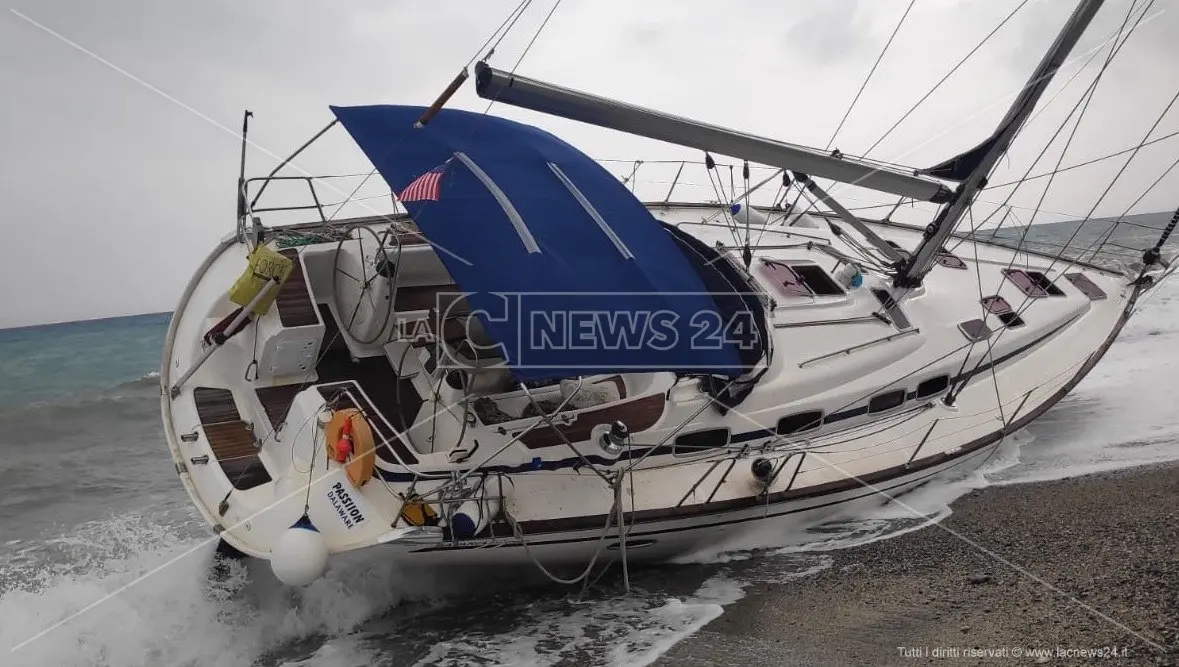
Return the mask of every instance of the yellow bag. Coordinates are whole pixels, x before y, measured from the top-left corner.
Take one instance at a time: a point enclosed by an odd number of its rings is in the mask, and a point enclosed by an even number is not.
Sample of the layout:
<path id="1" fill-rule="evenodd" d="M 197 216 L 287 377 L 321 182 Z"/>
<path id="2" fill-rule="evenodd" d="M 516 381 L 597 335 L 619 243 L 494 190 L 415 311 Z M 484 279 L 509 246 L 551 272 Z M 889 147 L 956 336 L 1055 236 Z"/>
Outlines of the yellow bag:
<path id="1" fill-rule="evenodd" d="M 249 255 L 247 268 L 234 284 L 229 291 L 229 298 L 233 303 L 245 307 L 263 289 L 272 278 L 278 278 L 280 287 L 287 280 L 293 269 L 293 260 L 264 245 L 259 245 Z M 254 313 L 260 316 L 265 314 L 277 296 L 279 289 L 275 288 L 264 298 L 259 301 L 254 308 Z"/>
<path id="2" fill-rule="evenodd" d="M 405 503 L 400 516 L 410 525 L 414 526 L 435 525 L 437 522 L 437 514 L 430 505 L 422 502 L 415 502 L 411 500 Z"/>

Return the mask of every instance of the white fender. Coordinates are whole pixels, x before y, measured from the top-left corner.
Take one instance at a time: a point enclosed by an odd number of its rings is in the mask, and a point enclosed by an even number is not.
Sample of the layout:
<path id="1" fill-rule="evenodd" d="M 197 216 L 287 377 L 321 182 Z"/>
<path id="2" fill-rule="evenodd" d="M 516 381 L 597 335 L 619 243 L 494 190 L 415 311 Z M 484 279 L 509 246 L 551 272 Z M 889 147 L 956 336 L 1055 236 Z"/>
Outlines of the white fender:
<path id="1" fill-rule="evenodd" d="M 275 576 L 283 583 L 290 586 L 307 586 L 322 576 L 326 570 L 328 554 L 327 545 L 323 537 L 305 515 L 280 536 L 271 551 L 270 562 Z"/>

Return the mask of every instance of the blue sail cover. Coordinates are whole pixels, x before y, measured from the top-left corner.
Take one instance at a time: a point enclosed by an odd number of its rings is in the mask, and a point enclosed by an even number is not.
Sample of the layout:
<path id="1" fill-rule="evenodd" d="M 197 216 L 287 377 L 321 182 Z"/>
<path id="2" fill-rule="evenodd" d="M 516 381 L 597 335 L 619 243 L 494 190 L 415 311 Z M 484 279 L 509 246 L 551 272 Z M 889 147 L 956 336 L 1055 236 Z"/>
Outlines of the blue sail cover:
<path id="1" fill-rule="evenodd" d="M 423 128 L 414 128 L 425 107 L 380 105 L 330 108 L 396 194 L 423 175 L 442 165 L 436 200 L 429 197 L 431 176 L 417 182 L 411 192 L 426 199 L 402 202 L 433 247 L 488 333 L 499 345 L 516 379 L 524 381 L 603 373 L 667 371 L 735 376 L 748 370 L 748 350 L 762 348 L 757 332 L 733 331 L 716 301 L 672 237 L 621 182 L 587 156 L 551 134 L 534 127 L 488 115 L 444 109 Z"/>

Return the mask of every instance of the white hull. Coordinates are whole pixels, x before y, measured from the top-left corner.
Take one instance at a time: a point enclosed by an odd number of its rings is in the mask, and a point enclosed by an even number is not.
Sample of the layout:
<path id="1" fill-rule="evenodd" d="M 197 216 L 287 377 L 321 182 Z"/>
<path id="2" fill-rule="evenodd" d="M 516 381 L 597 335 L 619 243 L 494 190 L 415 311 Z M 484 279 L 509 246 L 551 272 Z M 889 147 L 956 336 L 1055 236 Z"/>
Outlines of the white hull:
<path id="1" fill-rule="evenodd" d="M 614 515 L 615 490 L 585 466 L 575 467 L 583 455 L 604 474 L 629 468 L 625 450 L 620 464 L 579 426 L 607 424 L 617 416 L 610 404 L 571 411 L 564 423 L 577 451 L 533 418 L 493 423 L 452 408 L 462 396 L 424 366 L 418 349 L 403 343 L 365 345 L 366 334 L 342 334 L 350 355 L 388 370 L 387 385 L 342 377 L 317 362 L 331 345 L 327 313 L 338 318 L 342 297 L 330 288 L 337 243 L 302 245 L 297 259 L 318 314 L 296 325 L 282 299 L 250 328 L 231 339 L 169 395 L 205 350 L 200 337 L 233 309 L 224 292 L 242 270 L 248 248 L 228 239 L 193 277 L 169 330 L 161 379 L 167 439 L 182 482 L 207 521 L 229 545 L 253 557 L 268 558 L 275 542 L 305 509 L 333 554 L 370 548 L 407 563 L 585 563 L 598 549 L 608 559 L 620 546 L 618 521 L 603 532 L 607 515 Z M 854 502 L 880 502 L 876 490 L 894 495 L 943 473 L 961 474 L 982 464 L 1000 442 L 1053 405 L 1088 372 L 1114 340 L 1140 291 L 1124 276 L 1092 267 L 1070 266 L 1105 294 L 1097 299 L 1062 278 L 1058 262 L 1050 275 L 1064 294 L 1035 300 L 1018 327 L 1004 328 L 988 317 L 994 336 L 972 346 L 957 324 L 981 317 L 976 270 L 1017 309 L 1024 298 L 1000 272 L 1002 267 L 1049 268 L 1050 259 L 966 240 L 956 251 L 965 268 L 936 267 L 924 289 L 900 303 L 901 318 L 872 318 L 883 306 L 868 289 L 880 284 L 872 275 L 864 287 L 793 303 L 777 294 L 772 319 L 775 354 L 754 393 L 725 415 L 713 409 L 696 384 L 657 374 L 625 375 L 619 404 L 655 406 L 626 412 L 634 455 L 657 448 L 623 478 L 622 499 L 628 558 L 671 558 L 760 530 L 786 532 Z M 395 436 L 377 463 L 377 476 L 358 489 L 347 481 L 342 466 L 328 461 L 315 418 L 342 385 L 372 413 L 384 385 L 420 399 L 412 427 L 398 428 L 392 415 L 369 414 Z M 411 490 L 426 495 L 478 464 L 489 476 L 475 497 L 502 496 L 502 517 L 470 540 L 405 527 L 399 495 Z M 810 239 L 846 251 L 825 229 L 771 229 L 755 258 L 831 265 L 831 257 L 799 242 Z M 652 212 L 711 243 L 728 235 L 726 227 L 691 224 L 715 214 L 717 207 L 671 205 Z M 727 428 L 725 441 L 687 456 L 671 447 L 677 435 Z M 438 281 L 436 259 L 425 245 L 418 265 L 403 259 L 423 286 Z M 918 229 L 873 224 L 876 233 L 909 249 L 920 239 Z M 823 425 L 793 433 L 779 419 L 818 411 Z M 768 459 L 776 473 L 766 487 L 749 473 L 754 458 Z M 947 407 L 939 376 L 954 386 L 978 369 Z M 247 452 L 224 437 L 245 428 L 256 447 Z M 496 399 L 509 412 L 527 401 L 518 397 Z M 897 406 L 875 399 L 903 389 Z M 244 465 L 222 460 L 232 451 Z M 436 409 L 429 392 L 442 392 Z M 764 289 L 773 285 L 755 271 Z"/>
<path id="2" fill-rule="evenodd" d="M 903 494 L 936 480 L 958 479 L 986 464 L 1001 443 L 997 442 L 933 467 L 896 477 L 880 483 L 803 499 L 678 520 L 652 522 L 634 526 L 626 536 L 627 561 L 659 562 L 691 555 L 783 545 L 802 535 L 803 531 L 831 518 L 865 513 L 895 498 L 904 503 Z M 597 555 L 599 563 L 618 559 L 622 545 L 615 529 L 602 538 L 602 529 L 549 534 L 529 541 L 527 551 L 515 540 L 503 540 L 500 544 L 477 542 L 433 550 L 419 550 L 412 546 L 387 545 L 382 557 L 401 558 L 406 564 L 455 565 L 483 565 L 514 566 L 538 562 L 544 566 L 563 565 L 579 569 Z"/>

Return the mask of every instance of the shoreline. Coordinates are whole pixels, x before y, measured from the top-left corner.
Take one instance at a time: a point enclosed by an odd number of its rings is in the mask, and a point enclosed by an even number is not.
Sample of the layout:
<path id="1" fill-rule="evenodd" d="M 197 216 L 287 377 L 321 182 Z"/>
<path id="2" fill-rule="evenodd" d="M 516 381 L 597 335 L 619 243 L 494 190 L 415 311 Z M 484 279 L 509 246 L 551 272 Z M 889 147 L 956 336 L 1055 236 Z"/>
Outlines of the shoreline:
<path id="1" fill-rule="evenodd" d="M 1179 461 L 1104 472 L 1060 480 L 994 486 L 972 491 L 952 503 L 952 514 L 935 525 L 870 544 L 829 552 L 831 567 L 816 575 L 782 584 L 754 583 L 720 616 L 659 658 L 654 664 L 667 667 L 699 667 L 721 665 L 901 665 L 1014 663 L 1019 664 L 1071 664 L 1179 665 Z"/>

